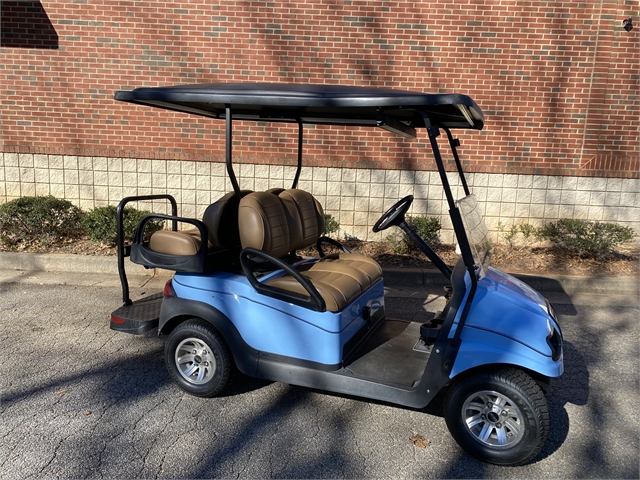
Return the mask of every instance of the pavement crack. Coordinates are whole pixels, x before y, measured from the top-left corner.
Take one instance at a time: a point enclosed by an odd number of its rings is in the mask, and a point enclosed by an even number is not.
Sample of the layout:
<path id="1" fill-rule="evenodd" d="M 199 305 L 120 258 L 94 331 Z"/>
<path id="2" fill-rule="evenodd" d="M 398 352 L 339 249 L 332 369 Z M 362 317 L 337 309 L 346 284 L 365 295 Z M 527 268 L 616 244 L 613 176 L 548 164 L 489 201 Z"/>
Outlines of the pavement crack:
<path id="1" fill-rule="evenodd" d="M 154 476 L 159 477 L 164 470 L 164 466 L 168 452 L 170 452 L 172 447 L 176 445 L 184 434 L 181 434 L 176 436 L 173 442 L 165 448 L 164 452 L 161 459 L 160 459 L 156 475 Z M 183 401 L 186 394 L 184 392 L 174 407 L 171 417 L 165 424 L 160 434 L 158 434 L 158 438 L 163 437 L 168 428 L 173 422 L 180 406 Z"/>
<path id="2" fill-rule="evenodd" d="M 58 451 L 63 443 L 64 439 L 59 439 L 49 460 L 40 470 L 36 476 L 39 477 L 43 476 L 43 472 L 49 467 L 57 456 Z"/>

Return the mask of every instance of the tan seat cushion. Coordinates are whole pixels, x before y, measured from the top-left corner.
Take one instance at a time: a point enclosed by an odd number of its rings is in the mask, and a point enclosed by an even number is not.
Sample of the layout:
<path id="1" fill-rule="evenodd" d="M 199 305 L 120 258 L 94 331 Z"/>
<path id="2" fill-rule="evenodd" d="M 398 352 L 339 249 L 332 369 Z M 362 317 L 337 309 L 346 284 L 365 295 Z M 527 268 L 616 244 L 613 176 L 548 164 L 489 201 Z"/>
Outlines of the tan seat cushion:
<path id="1" fill-rule="evenodd" d="M 378 263 L 371 258 L 362 255 L 350 253 L 334 253 L 326 256 L 316 263 L 312 269 L 323 267 L 325 269 L 340 266 L 338 265 L 347 266 L 359 271 L 368 277 L 369 281 L 367 287 L 377 282 L 382 276 L 382 269 Z"/>
<path id="2" fill-rule="evenodd" d="M 149 248 L 153 251 L 158 253 L 176 255 L 193 255 L 197 253 L 201 244 L 199 229 L 189 229 L 191 230 L 179 231 L 161 230 L 153 233 L 150 239 Z"/>
<path id="3" fill-rule="evenodd" d="M 325 301 L 328 311 L 337 312 L 341 310 L 370 287 L 382 277 L 382 269 L 373 259 L 357 254 L 343 254 L 329 255 L 324 259 L 315 263 L 302 265 L 297 269 L 301 274 L 310 280 Z M 269 285 L 299 294 L 308 295 L 306 291 L 296 279 L 288 275 L 269 281 Z"/>
<path id="4" fill-rule="evenodd" d="M 359 285 L 360 290 L 364 291 L 371 286 L 371 278 L 364 272 L 347 264 L 346 262 L 339 263 L 319 262 L 309 264 L 303 264 L 296 269 L 301 272 L 321 272 L 334 273 L 348 276 Z"/>
<path id="5" fill-rule="evenodd" d="M 327 311 L 338 312 L 344 308 L 361 294 L 360 283 L 351 276 L 343 273 L 327 271 L 314 271 L 310 270 L 301 274 L 309 279 L 325 302 Z M 296 279 L 289 275 L 286 275 L 272 280 L 266 283 L 270 286 L 307 296 L 308 292 L 304 288 Z"/>

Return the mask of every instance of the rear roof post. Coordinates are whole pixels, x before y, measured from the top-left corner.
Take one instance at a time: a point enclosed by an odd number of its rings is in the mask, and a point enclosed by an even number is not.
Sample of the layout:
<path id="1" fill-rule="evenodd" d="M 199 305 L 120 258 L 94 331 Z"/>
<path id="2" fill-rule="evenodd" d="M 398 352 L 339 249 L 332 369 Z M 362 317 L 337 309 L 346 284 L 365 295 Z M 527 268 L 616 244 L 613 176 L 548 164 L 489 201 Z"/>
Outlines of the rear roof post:
<path id="1" fill-rule="evenodd" d="M 297 168 L 294 180 L 291 188 L 293 189 L 297 188 L 298 181 L 301 173 L 302 164 L 303 144 L 303 121 L 299 118 L 297 119 L 298 129 L 298 140 L 297 163 Z"/>
<path id="2" fill-rule="evenodd" d="M 226 139 L 225 156 L 227 172 L 236 196 L 240 198 L 240 190 L 232 165 L 232 116 L 231 107 L 229 104 L 225 104 L 226 133 Z"/>

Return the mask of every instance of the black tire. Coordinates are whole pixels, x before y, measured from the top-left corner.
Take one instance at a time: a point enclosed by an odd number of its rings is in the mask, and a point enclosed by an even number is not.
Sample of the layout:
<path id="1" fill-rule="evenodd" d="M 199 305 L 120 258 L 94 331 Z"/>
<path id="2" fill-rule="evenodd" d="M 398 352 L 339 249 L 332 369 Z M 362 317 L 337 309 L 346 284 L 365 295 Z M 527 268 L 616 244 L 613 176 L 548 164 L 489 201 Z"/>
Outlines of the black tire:
<path id="1" fill-rule="evenodd" d="M 204 397 L 214 397 L 223 391 L 229 381 L 234 365 L 228 346 L 222 336 L 211 326 L 203 320 L 191 319 L 177 326 L 171 333 L 165 345 L 165 361 L 170 375 L 176 384 L 185 391 L 195 396 Z"/>
<path id="2" fill-rule="evenodd" d="M 547 439 L 550 423 L 549 412 L 545 396 L 537 383 L 523 371 L 512 368 L 506 368 L 497 371 L 480 373 L 461 378 L 452 385 L 445 398 L 444 411 L 446 423 L 453 437 L 463 449 L 481 460 L 498 465 L 509 466 L 527 463 L 537 456 Z"/>

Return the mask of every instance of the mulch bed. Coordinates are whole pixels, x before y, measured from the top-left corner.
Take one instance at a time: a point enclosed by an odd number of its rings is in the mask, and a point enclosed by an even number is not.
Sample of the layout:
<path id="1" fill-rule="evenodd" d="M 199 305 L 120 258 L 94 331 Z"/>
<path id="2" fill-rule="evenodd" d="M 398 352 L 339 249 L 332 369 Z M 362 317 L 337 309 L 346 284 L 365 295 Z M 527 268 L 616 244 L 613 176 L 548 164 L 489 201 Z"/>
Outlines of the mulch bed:
<path id="1" fill-rule="evenodd" d="M 581 258 L 553 248 L 537 246 L 530 246 L 519 248 L 509 248 L 505 245 L 496 245 L 491 265 L 504 271 L 535 274 L 548 274 L 586 276 L 638 276 L 639 272 L 640 258 L 638 246 L 632 243 L 610 254 L 597 259 L 589 258 Z M 420 252 L 416 250 L 406 254 L 394 253 L 388 242 L 367 242 L 356 240 L 346 240 L 345 244 L 350 251 L 370 256 L 380 263 L 383 268 L 397 268 L 401 267 L 418 268 L 433 268 L 433 264 Z M 21 245 L 16 248 L 8 249 L 0 244 L 0 251 L 9 251 L 43 253 L 63 253 L 81 255 L 113 256 L 117 254 L 115 247 L 94 243 L 89 237 L 62 241 L 54 246 L 34 245 Z M 452 245 L 439 245 L 433 249 L 448 265 L 454 265 L 459 257 Z M 315 256 L 315 249 L 310 249 L 303 253 Z"/>

